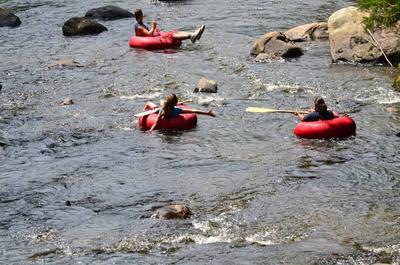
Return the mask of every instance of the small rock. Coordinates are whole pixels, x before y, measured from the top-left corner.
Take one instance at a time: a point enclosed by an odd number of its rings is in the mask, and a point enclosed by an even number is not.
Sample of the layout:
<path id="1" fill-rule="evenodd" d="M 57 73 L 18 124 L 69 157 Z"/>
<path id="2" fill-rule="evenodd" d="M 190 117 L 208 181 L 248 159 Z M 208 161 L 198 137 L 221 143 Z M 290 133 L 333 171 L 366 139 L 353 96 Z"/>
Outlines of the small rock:
<path id="1" fill-rule="evenodd" d="M 395 79 L 393 83 L 393 87 L 395 90 L 400 92 L 400 72 L 399 72 Z"/>
<path id="2" fill-rule="evenodd" d="M 217 93 L 218 88 L 217 87 L 217 82 L 213 80 L 210 80 L 205 78 L 201 78 L 198 82 L 196 87 L 193 92 L 198 93 L 196 92 L 213 93 Z"/>
<path id="3" fill-rule="evenodd" d="M 78 62 L 70 58 L 64 58 L 66 59 L 61 59 L 55 62 L 48 65 L 47 67 L 51 68 L 56 67 L 60 67 L 58 68 L 65 67 L 82 67 L 82 65 Z"/>
<path id="4" fill-rule="evenodd" d="M 70 105 L 74 104 L 72 99 L 70 98 L 65 98 L 63 101 L 62 105 Z"/>
<path id="5" fill-rule="evenodd" d="M 21 23 L 21 22 L 18 16 L 15 15 L 12 11 L 8 9 L 0 8 L 0 27 L 18 27 Z"/>
<path id="6" fill-rule="evenodd" d="M 163 207 L 156 210 L 152 217 L 162 219 L 185 219 L 189 217 L 190 217 L 191 213 L 190 209 L 185 205 L 181 204 L 171 204 L 173 205 L 168 205 Z"/>
<path id="7" fill-rule="evenodd" d="M 11 145 L 10 141 L 2 135 L 2 132 L 0 132 L 0 146 L 7 146 Z"/>
<path id="8" fill-rule="evenodd" d="M 78 17 L 74 17 L 65 22 L 62 28 L 63 32 L 63 35 L 68 36 L 80 35 L 84 35 L 97 34 L 108 30 L 106 27 L 99 23 L 91 19 L 87 18 Z"/>
<path id="9" fill-rule="evenodd" d="M 68 199 L 65 203 L 66 206 L 71 206 L 71 203 Z"/>
<path id="10" fill-rule="evenodd" d="M 116 6 L 108 5 L 109 6 L 105 6 L 98 8 L 90 9 L 85 15 L 85 17 L 92 18 L 94 18 L 104 20 L 114 20 L 123 18 L 134 17 L 134 15 L 130 12 L 126 10 Z"/>
<path id="11" fill-rule="evenodd" d="M 400 137 L 400 132 L 395 135 L 398 137 Z"/>
<path id="12" fill-rule="evenodd" d="M 0 82 L 0 92 L 2 89 L 2 84 Z"/>
<path id="13" fill-rule="evenodd" d="M 178 84 L 176 82 L 172 81 L 173 82 L 170 82 L 163 84 L 164 88 L 169 89 L 178 89 Z"/>

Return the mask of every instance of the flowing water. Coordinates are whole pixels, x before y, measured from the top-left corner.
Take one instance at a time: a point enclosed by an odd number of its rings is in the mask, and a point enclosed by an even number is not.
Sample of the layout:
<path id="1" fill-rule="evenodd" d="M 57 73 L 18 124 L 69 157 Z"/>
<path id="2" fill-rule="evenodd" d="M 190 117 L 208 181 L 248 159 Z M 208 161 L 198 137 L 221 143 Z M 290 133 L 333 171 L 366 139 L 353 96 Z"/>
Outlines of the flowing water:
<path id="1" fill-rule="evenodd" d="M 385 67 L 331 64 L 328 42 L 310 42 L 301 44 L 306 50 L 305 55 L 295 60 L 257 63 L 248 55 L 252 42 L 265 32 L 287 29 L 302 24 L 327 19 L 332 12 L 354 3 L 344 0 L 227 1 L 197 0 L 168 3 L 148 0 L 86 1 L 2 0 L 0 6 L 14 9 L 23 22 L 17 29 L 0 28 L 0 78 L 3 88 L 0 92 L 0 264 L 362 264 L 385 263 L 400 264 L 400 197 L 399 138 L 394 135 L 400 131 L 400 94 L 393 91 L 390 84 L 395 72 Z M 112 4 L 131 10 L 140 7 L 145 11 L 147 23 L 156 17 L 161 28 L 191 30 L 206 23 L 206 32 L 197 44 L 186 42 L 177 52 L 153 52 L 129 49 L 127 42 L 133 30 L 134 19 L 101 22 L 110 30 L 95 36 L 65 38 L 62 34 L 61 26 L 70 17 L 83 15 L 89 8 Z M 332 109 L 350 113 L 357 123 L 357 136 L 343 140 L 315 141 L 297 139 L 292 132 L 297 120 L 289 114 L 261 114 L 244 112 L 247 106 L 291 109 L 308 108 L 317 94 L 323 96 Z M 215 110 L 217 118 L 199 116 L 198 128 L 180 133 L 142 132 L 132 120 L 133 114 L 141 111 L 144 103 L 150 99 L 156 101 L 170 93 L 177 93 L 182 99 L 193 98 L 192 107 Z M 194 214 L 190 219 L 165 221 L 149 218 L 153 209 L 172 202 L 188 204 Z M 220 87 L 217 94 L 192 94 L 196 81 L 203 76 L 217 80 Z M 77 61 L 81 67 L 51 65 L 65 57 Z M 62 107 L 61 101 L 70 96 L 76 104 Z"/>

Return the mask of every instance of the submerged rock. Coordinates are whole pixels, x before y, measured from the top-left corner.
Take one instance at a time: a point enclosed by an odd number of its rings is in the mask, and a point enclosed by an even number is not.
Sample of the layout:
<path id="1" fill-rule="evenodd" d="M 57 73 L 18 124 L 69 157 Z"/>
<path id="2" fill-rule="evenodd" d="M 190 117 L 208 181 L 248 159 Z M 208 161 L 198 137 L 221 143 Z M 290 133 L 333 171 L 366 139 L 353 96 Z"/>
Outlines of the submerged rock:
<path id="1" fill-rule="evenodd" d="M 73 100 L 70 98 L 65 98 L 62 103 L 62 105 L 70 105 L 74 104 Z"/>
<path id="2" fill-rule="evenodd" d="M 400 137 L 400 132 L 395 135 L 398 137 Z"/>
<path id="3" fill-rule="evenodd" d="M 92 18 L 94 18 L 104 20 L 113 20 L 131 17 L 135 16 L 130 12 L 129 11 L 116 6 L 110 5 L 107 6 L 100 7 L 98 8 L 90 9 L 85 15 L 85 17 Z"/>
<path id="4" fill-rule="evenodd" d="M 78 17 L 74 17 L 65 22 L 62 28 L 63 32 L 63 35 L 68 36 L 80 35 L 84 35 L 97 34 L 108 30 L 106 27 L 99 23 L 91 19 L 87 18 Z"/>
<path id="5" fill-rule="evenodd" d="M 298 42 L 298 41 L 319 40 L 325 40 L 329 38 L 328 30 L 328 26 L 327 22 L 320 22 L 318 23 L 311 23 L 303 25 L 298 26 L 287 31 L 284 34 L 288 40 Z"/>
<path id="6" fill-rule="evenodd" d="M 21 23 L 21 22 L 18 16 L 15 15 L 12 11 L 8 9 L 0 8 L 0 27 L 18 27 Z"/>
<path id="7" fill-rule="evenodd" d="M 396 91 L 400 91 L 400 70 L 396 77 L 393 83 L 393 86 Z"/>
<path id="8" fill-rule="evenodd" d="M 303 54 L 303 50 L 298 46 L 292 42 L 288 39 L 286 37 L 283 33 L 277 32 L 271 32 L 264 35 L 260 38 L 256 40 L 252 47 L 250 52 L 252 56 L 257 56 L 262 53 L 263 60 L 271 59 L 275 59 L 280 57 L 285 58 L 292 58 L 300 56 Z"/>
<path id="9" fill-rule="evenodd" d="M 210 80 L 205 78 L 201 78 L 198 82 L 193 92 L 198 93 L 196 92 L 213 93 L 217 93 L 218 88 L 217 86 L 217 82 L 213 80 Z"/>
<path id="10" fill-rule="evenodd" d="M 47 67 L 51 68 L 56 67 L 60 67 L 58 68 L 65 67 L 82 67 L 82 65 L 78 62 L 70 58 L 64 58 L 66 59 L 61 59 L 55 62 L 48 65 Z"/>
<path id="11" fill-rule="evenodd" d="M 166 219 L 185 219 L 189 217 L 190 217 L 191 213 L 190 209 L 185 205 L 181 204 L 171 204 L 173 205 L 168 205 L 163 207 L 156 210 L 152 216 L 153 218 Z"/>
<path id="12" fill-rule="evenodd" d="M 373 38 L 364 30 L 363 18 L 370 15 L 367 13 L 361 11 L 355 7 L 347 7 L 335 12 L 330 16 L 328 21 L 329 35 L 331 57 L 333 62 L 341 61 L 358 62 L 374 62 L 387 63 L 379 47 L 380 46 L 392 63 L 400 62 L 400 20 L 396 25 L 391 28 L 376 29 L 372 34 L 374 38 Z"/>

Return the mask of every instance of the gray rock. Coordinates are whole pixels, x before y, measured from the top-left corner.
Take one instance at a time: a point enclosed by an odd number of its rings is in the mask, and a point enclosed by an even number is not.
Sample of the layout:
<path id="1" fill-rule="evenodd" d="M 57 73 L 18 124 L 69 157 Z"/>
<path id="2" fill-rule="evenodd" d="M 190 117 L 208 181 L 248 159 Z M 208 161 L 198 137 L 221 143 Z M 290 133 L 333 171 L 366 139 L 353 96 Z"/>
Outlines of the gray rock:
<path id="1" fill-rule="evenodd" d="M 62 105 L 70 105 L 74 104 L 73 100 L 70 98 L 65 98 L 62 103 Z"/>
<path id="2" fill-rule="evenodd" d="M 275 59 L 280 57 L 285 58 L 292 58 L 300 56 L 303 54 L 303 50 L 298 46 L 289 40 L 287 39 L 285 35 L 279 32 L 271 32 L 262 36 L 260 39 L 256 40 L 252 47 L 250 52 L 252 56 L 257 56 L 263 52 L 262 59 L 264 60 L 271 59 Z"/>
<path id="3" fill-rule="evenodd" d="M 287 31 L 284 34 L 288 40 L 297 42 L 299 41 L 320 40 L 324 39 L 328 39 L 329 36 L 328 31 L 328 27 L 326 22 L 321 22 L 317 23 L 311 23 L 303 25 L 298 26 Z"/>
<path id="4" fill-rule="evenodd" d="M 168 205 L 163 207 L 156 210 L 152 216 L 153 218 L 166 219 L 185 219 L 189 217 L 190 217 L 191 213 L 190 209 L 185 205 L 181 204 L 171 204 L 173 205 Z"/>
<path id="5" fill-rule="evenodd" d="M 379 46 L 368 33 L 364 30 L 363 18 L 370 15 L 368 13 L 362 12 L 355 7 L 348 7 L 335 12 L 328 19 L 329 36 L 331 57 L 333 62 L 341 61 L 356 62 L 374 62 L 387 63 L 379 47 L 380 46 L 392 63 L 396 63 L 400 62 L 400 20 L 397 24 L 390 28 L 386 28 L 376 29 L 372 34 L 374 38 L 379 44 Z"/>
<path id="6" fill-rule="evenodd" d="M 217 93 L 218 88 L 217 86 L 217 82 L 213 80 L 210 80 L 205 78 L 201 78 L 198 82 L 196 87 L 193 92 L 198 93 L 196 92 L 211 93 Z"/>
<path id="7" fill-rule="evenodd" d="M 10 141 L 6 138 L 4 137 L 1 131 L 0 132 L 0 146 L 7 146 L 11 145 Z"/>
<path id="8" fill-rule="evenodd" d="M 0 27 L 18 27 L 21 23 L 21 22 L 18 16 L 17 16 L 10 10 L 2 8 L 0 8 Z"/>
<path id="9" fill-rule="evenodd" d="M 65 22 L 62 28 L 63 32 L 63 35 L 68 36 L 80 35 L 84 35 L 97 34 L 108 30 L 106 27 L 95 21 L 91 19 L 87 18 L 78 17 L 74 17 Z"/>
<path id="10" fill-rule="evenodd" d="M 78 62 L 70 58 L 65 58 L 54 62 L 48 65 L 47 67 L 51 68 L 58 67 L 58 68 L 65 67 L 82 67 L 82 65 Z"/>
<path id="11" fill-rule="evenodd" d="M 393 83 L 393 87 L 395 90 L 400 92 L 400 70 L 396 77 Z"/>
<path id="12" fill-rule="evenodd" d="M 113 20 L 131 17 L 135 16 L 130 12 L 129 11 L 116 6 L 108 5 L 109 6 L 105 6 L 98 8 L 91 9 L 84 15 L 86 16 L 84 17 L 93 18 L 104 20 Z"/>

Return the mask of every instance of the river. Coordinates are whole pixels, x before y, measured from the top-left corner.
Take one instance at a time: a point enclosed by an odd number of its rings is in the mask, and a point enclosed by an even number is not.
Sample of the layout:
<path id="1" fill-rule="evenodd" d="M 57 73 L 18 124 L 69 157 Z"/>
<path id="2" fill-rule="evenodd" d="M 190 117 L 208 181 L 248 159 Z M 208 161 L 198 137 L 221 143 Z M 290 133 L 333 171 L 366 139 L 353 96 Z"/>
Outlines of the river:
<path id="1" fill-rule="evenodd" d="M 221 1 L 197 0 L 168 3 L 148 0 L 126 1 L 85 1 L 1 0 L 0 7 L 12 8 L 21 19 L 22 25 L 17 29 L 0 28 L 0 131 L 4 142 L 0 147 L 0 264 L 349 264 L 400 263 L 400 138 L 394 135 L 400 131 L 400 94 L 391 89 L 393 70 L 380 66 L 331 64 L 328 42 L 309 42 L 300 44 L 306 49 L 305 55 L 293 60 L 257 64 L 249 54 L 251 45 L 256 38 L 269 31 L 282 31 L 301 24 L 327 19 L 334 11 L 355 3 L 344 0 Z M 111 3 L 130 10 L 143 8 L 146 23 L 155 18 L 162 29 L 192 30 L 205 23 L 206 29 L 201 40 L 194 44 L 187 42 L 173 54 L 130 49 L 127 43 L 133 31 L 134 19 L 102 22 L 109 30 L 96 36 L 63 37 L 61 27 L 72 16 L 83 16 L 88 9 Z M 297 119 L 291 114 L 245 113 L 248 106 L 292 109 L 309 108 L 317 95 L 323 96 L 332 109 L 349 113 L 357 123 L 357 136 L 342 140 L 316 141 L 296 138 L 292 133 Z M 199 116 L 197 129 L 178 133 L 142 132 L 131 116 L 140 111 L 147 100 L 156 100 L 174 92 L 183 99 L 193 99 L 191 106 L 202 109 L 213 108 L 218 117 Z M 165 221 L 149 218 L 153 209 L 172 202 L 183 202 L 191 208 L 193 215 L 190 219 Z M 192 93 L 196 83 L 203 76 L 218 81 L 218 94 Z M 62 58 L 74 58 L 82 67 L 48 66 Z M 75 104 L 62 107 L 61 101 L 70 96 Z"/>

